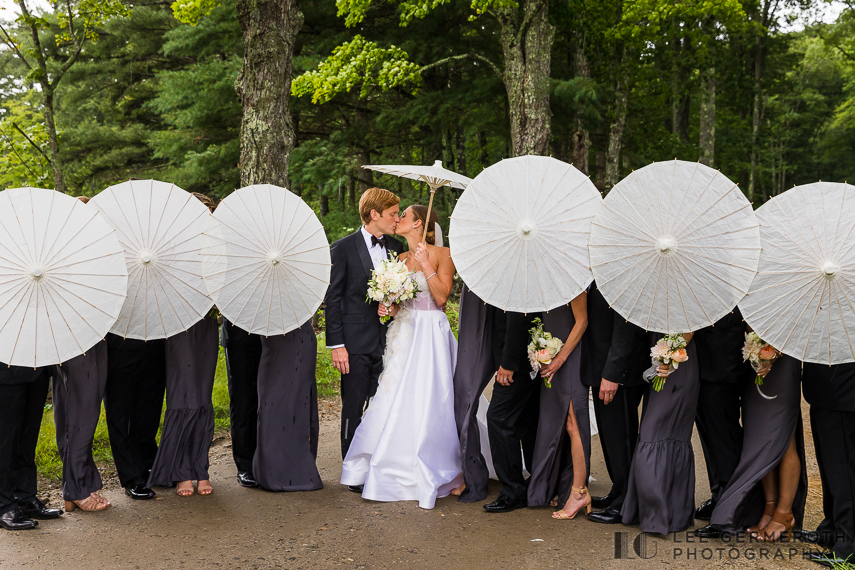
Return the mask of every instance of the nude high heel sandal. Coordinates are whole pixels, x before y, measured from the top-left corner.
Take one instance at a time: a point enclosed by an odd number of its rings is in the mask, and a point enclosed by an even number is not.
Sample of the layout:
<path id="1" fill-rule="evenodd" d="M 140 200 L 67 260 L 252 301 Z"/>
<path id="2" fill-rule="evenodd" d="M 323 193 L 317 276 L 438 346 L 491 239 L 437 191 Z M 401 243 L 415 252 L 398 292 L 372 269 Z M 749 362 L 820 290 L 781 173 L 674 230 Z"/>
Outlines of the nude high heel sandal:
<path id="1" fill-rule="evenodd" d="M 575 488 L 577 487 L 571 487 L 572 492 L 580 494 L 587 497 L 587 500 L 584 506 L 579 508 L 578 510 L 571 515 L 566 514 L 563 510 L 559 511 L 553 513 L 552 517 L 558 520 L 572 520 L 584 507 L 586 514 L 590 514 L 592 509 L 592 500 L 587 487 Z"/>

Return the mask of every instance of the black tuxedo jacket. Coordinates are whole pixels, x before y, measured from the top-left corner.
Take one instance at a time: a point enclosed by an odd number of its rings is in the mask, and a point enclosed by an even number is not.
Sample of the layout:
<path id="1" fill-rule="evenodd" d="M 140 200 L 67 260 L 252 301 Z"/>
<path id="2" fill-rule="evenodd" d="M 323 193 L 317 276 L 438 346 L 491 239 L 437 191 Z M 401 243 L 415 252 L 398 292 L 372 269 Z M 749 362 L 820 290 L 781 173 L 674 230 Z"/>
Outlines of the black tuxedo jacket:
<path id="1" fill-rule="evenodd" d="M 846 412 L 855 412 L 855 363 L 828 366 L 823 364 L 804 363 L 802 375 L 803 383 L 803 393 L 806 401 L 812 406 L 835 411 Z"/>
<path id="2" fill-rule="evenodd" d="M 46 369 L 42 368 L 35 369 L 31 367 L 9 366 L 0 362 L 0 385 L 9 385 L 30 383 L 34 381 L 44 374 Z"/>
<path id="3" fill-rule="evenodd" d="M 493 324 L 492 347 L 494 366 L 497 371 L 499 367 L 512 371 L 530 371 L 527 348 L 530 341 L 529 331 L 532 327 L 533 320 L 539 315 L 535 313 L 526 315 L 514 312 L 506 312 L 488 304 L 489 309 L 493 312 Z"/>
<path id="4" fill-rule="evenodd" d="M 588 326 L 583 337 L 582 370 L 582 380 L 585 385 L 599 389 L 602 378 L 629 387 L 643 385 L 642 373 L 651 366 L 650 345 L 647 333 L 638 326 L 628 322 L 608 306 L 608 304 L 594 284 L 588 293 Z"/>
<path id="5" fill-rule="evenodd" d="M 355 232 L 335 242 L 331 247 L 332 266 L 330 284 L 325 297 L 326 342 L 327 346 L 344 345 L 349 354 L 372 354 L 385 344 L 385 327 L 380 321 L 377 313 L 379 302 L 366 302 L 368 284 L 374 267 L 360 228 Z M 388 248 L 396 254 L 403 253 L 403 243 L 387 235 Z"/>
<path id="6" fill-rule="evenodd" d="M 742 349 L 745 339 L 745 325 L 738 307 L 713 325 L 696 331 L 692 341 L 695 345 L 700 372 L 700 380 L 708 382 L 739 383 L 752 379 L 756 376 L 749 363 L 743 361 L 742 354 Z"/>

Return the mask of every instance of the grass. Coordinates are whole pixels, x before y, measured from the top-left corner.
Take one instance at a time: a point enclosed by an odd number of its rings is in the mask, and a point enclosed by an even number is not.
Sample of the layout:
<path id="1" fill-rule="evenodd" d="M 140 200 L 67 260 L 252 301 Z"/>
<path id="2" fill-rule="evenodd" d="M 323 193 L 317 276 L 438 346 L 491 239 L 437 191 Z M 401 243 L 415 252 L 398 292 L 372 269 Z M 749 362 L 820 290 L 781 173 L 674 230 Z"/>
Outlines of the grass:
<path id="1" fill-rule="evenodd" d="M 50 480 L 60 481 L 62 474 L 62 463 L 58 455 L 52 405 L 46 405 L 36 451 L 36 462 L 39 475 Z M 339 394 L 340 376 L 333 366 L 330 351 L 326 347 L 324 331 L 318 333 L 318 355 L 316 371 L 316 377 L 319 399 L 335 398 Z M 228 385 L 226 372 L 225 353 L 221 347 L 215 377 L 212 400 L 214 411 L 216 432 L 228 430 L 230 426 Z M 113 461 L 103 405 L 96 430 L 93 447 L 93 454 L 97 464 L 109 470 L 113 470 Z M 458 304 L 449 302 L 447 313 L 453 332 L 457 336 L 458 314 Z M 161 438 L 158 431 L 157 441 Z M 323 328 L 323 318 L 320 326 Z"/>

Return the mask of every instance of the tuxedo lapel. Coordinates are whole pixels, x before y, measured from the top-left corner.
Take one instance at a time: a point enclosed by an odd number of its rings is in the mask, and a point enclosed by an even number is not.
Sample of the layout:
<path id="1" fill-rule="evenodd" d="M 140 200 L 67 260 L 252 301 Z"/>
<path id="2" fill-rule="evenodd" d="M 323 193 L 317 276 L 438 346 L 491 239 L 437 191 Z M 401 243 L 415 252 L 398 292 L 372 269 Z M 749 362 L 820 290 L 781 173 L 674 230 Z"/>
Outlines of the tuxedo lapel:
<path id="1" fill-rule="evenodd" d="M 356 248 L 358 252 L 359 258 L 364 270 L 366 277 L 370 279 L 371 273 L 374 267 L 366 244 L 360 229 L 354 235 L 353 233 Z"/>

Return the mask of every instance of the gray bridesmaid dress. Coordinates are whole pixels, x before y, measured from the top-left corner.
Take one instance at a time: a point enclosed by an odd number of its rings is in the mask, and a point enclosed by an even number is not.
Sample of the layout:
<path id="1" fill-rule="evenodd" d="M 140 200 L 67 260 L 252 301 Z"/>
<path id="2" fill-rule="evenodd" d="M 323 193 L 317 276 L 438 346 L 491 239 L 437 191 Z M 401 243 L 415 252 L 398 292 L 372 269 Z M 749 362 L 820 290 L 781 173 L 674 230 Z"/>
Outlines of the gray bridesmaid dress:
<path id="1" fill-rule="evenodd" d="M 176 482 L 195 480 L 208 480 L 209 450 L 214 434 L 214 414 L 212 402 L 212 395 L 219 350 L 219 332 L 217 320 L 214 316 L 207 316 L 184 332 L 166 339 L 166 409 L 159 448 L 148 481 L 148 486 L 171 486 Z"/>
<path id="2" fill-rule="evenodd" d="M 586 469 L 586 482 L 590 469 L 591 438 L 588 405 L 588 387 L 583 384 L 581 378 L 581 341 L 552 379 L 552 388 L 541 387 L 540 396 L 540 412 L 532 465 L 527 494 L 528 506 L 546 506 L 557 494 L 559 508 L 565 504 L 570 495 L 574 476 L 570 440 L 566 430 L 566 422 L 571 401 L 575 412 L 585 455 Z M 570 305 L 549 311 L 543 315 L 544 330 L 565 341 L 576 323 Z M 539 375 L 536 381 L 543 381 Z"/>
<path id="3" fill-rule="evenodd" d="M 480 433 L 477 416 L 480 397 L 494 372 L 492 348 L 492 310 L 464 284 L 461 294 L 459 317 L 457 362 L 453 378 L 455 418 L 461 448 L 463 475 L 466 488 L 458 500 L 464 503 L 478 502 L 486 499 L 489 476 L 486 461 L 481 451 Z"/>
<path id="4" fill-rule="evenodd" d="M 63 500 L 72 501 L 84 500 L 92 493 L 100 490 L 103 486 L 92 452 L 94 436 L 100 416 L 107 376 L 107 341 L 101 341 L 85 353 L 55 367 L 53 371 L 53 407 L 58 451 L 63 464 L 62 483 Z"/>
<path id="5" fill-rule="evenodd" d="M 288 334 L 261 338 L 262 351 L 258 374 L 258 393 L 259 401 L 257 442 L 252 471 L 261 488 L 271 491 L 305 491 L 321 489 L 323 485 L 316 464 L 319 430 L 316 377 L 317 339 L 310 321 Z"/>
<path id="6" fill-rule="evenodd" d="M 802 529 L 807 491 L 807 480 L 801 408 L 801 362 L 785 354 L 775 362 L 765 380 L 761 390 L 768 396 L 778 396 L 771 400 L 764 399 L 758 392 L 753 382 L 747 385 L 742 396 L 742 419 L 744 431 L 743 448 L 738 466 L 712 514 L 710 524 L 718 530 L 734 533 L 744 532 L 746 528 L 759 522 L 764 511 L 765 499 L 760 480 L 779 464 L 794 434 L 801 465 L 801 475 L 799 485 L 792 508 L 797 529 Z"/>
<path id="7" fill-rule="evenodd" d="M 687 345 L 688 360 L 667 378 L 662 390 L 657 392 L 650 388 L 644 402 L 637 446 L 632 461 L 627 495 L 621 511 L 623 524 L 640 524 L 641 531 L 664 535 L 685 530 L 693 526 L 695 507 L 694 495 L 695 485 L 694 453 L 691 442 L 700 386 L 698 362 L 694 342 Z M 654 334 L 651 338 L 651 346 L 662 336 Z"/>

